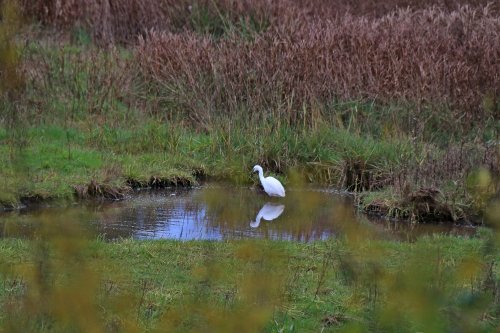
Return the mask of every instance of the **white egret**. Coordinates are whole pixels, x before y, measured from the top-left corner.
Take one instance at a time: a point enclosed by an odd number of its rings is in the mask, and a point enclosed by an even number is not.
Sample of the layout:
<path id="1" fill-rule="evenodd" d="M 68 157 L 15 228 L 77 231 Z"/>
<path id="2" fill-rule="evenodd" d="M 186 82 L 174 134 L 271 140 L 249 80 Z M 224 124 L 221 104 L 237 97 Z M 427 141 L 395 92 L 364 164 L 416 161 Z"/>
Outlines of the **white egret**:
<path id="1" fill-rule="evenodd" d="M 265 192 L 270 196 L 285 197 L 285 190 L 283 186 L 280 182 L 280 181 L 275 178 L 270 176 L 268 177 L 264 177 L 262 167 L 259 165 L 255 165 L 253 168 L 253 172 L 258 172 L 259 174 L 260 181 L 263 187 Z"/>
<path id="2" fill-rule="evenodd" d="M 268 221 L 271 221 L 277 218 L 283 213 L 285 206 L 281 204 L 282 205 L 277 205 L 270 203 L 266 203 L 260 210 L 257 215 L 255 221 L 250 223 L 251 228 L 256 228 L 259 226 L 261 218 Z"/>

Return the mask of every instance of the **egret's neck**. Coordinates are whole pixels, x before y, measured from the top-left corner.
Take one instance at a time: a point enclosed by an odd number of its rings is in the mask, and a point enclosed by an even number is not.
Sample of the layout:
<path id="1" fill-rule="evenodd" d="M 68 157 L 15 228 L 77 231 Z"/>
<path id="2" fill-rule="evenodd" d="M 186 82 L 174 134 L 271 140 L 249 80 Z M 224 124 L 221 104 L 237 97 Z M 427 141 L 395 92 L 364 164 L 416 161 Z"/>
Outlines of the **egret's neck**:
<path id="1" fill-rule="evenodd" d="M 260 222 L 262 218 L 262 214 L 259 212 L 257 216 L 255 221 L 251 222 L 250 225 L 251 227 L 256 228 L 260 225 Z"/>
<path id="2" fill-rule="evenodd" d="M 258 170 L 259 176 L 259 178 L 262 183 L 264 180 L 263 170 L 261 169 Z"/>
<path id="3" fill-rule="evenodd" d="M 260 223 L 261 220 L 263 216 L 263 213 L 261 212 L 260 211 L 256 217 L 256 222 L 259 223 Z"/>

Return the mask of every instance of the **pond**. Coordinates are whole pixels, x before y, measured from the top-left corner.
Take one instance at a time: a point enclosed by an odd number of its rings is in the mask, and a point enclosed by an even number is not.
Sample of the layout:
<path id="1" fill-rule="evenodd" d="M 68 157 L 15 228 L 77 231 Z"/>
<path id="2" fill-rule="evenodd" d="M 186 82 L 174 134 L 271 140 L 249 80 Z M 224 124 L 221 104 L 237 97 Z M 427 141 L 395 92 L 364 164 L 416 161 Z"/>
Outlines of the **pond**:
<path id="1" fill-rule="evenodd" d="M 54 207 L 43 207 L 16 212 L 0 214 L 0 237 L 30 237 L 36 234 L 40 221 L 67 219 L 67 223 L 81 223 L 92 233 L 109 240 L 124 238 L 147 239 L 211 240 L 254 238 L 264 238 L 284 240 L 312 241 L 335 237 L 349 231 L 362 235 L 368 234 L 383 238 L 393 238 L 405 240 L 413 240 L 421 235 L 435 233 L 460 234 L 470 234 L 474 232 L 474 228 L 457 227 L 444 224 L 425 225 L 371 218 L 356 212 L 351 196 L 323 188 L 289 188 L 285 198 L 272 198 L 257 189 L 246 187 L 238 187 L 213 184 L 189 189 L 175 188 L 158 191 L 157 190 L 139 191 L 124 200 L 87 203 L 68 208 Z"/>

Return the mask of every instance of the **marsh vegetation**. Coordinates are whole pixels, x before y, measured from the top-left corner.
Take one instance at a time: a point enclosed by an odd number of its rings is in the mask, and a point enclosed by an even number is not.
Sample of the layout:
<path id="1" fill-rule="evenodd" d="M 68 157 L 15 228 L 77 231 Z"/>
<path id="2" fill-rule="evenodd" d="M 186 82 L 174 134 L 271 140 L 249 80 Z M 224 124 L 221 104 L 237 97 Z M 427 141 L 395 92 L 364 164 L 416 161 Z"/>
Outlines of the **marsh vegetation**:
<path id="1" fill-rule="evenodd" d="M 500 78 L 500 9 L 497 3 L 480 0 L 305 1 L 279 0 L 111 1 L 0 0 L 0 208 L 12 209 L 38 202 L 70 203 L 93 198 L 122 199 L 139 187 L 190 186 L 209 179 L 247 186 L 258 182 L 250 174 L 253 165 L 260 164 L 288 188 L 316 184 L 355 194 L 357 206 L 364 211 L 421 222 L 479 223 L 490 227 L 471 236 L 431 235 L 404 242 L 381 239 L 367 227 L 353 222 L 353 210 L 337 209 L 341 238 L 306 243 L 271 241 L 139 241 L 126 238 L 109 242 L 82 229 L 80 211 L 59 218 L 41 213 L 32 221 L 38 226 L 32 236 L 0 239 L 0 332 L 109 332 L 166 331 L 195 332 L 203 328 L 218 332 L 391 331 L 395 332 L 498 331 L 500 295 L 498 263 Z M 0 216 L 5 229 L 23 222 L 23 213 Z"/>
<path id="2" fill-rule="evenodd" d="M 3 85 L 0 125 L 2 189 L 0 199 L 2 205 L 14 207 L 24 201 L 93 196 L 122 197 L 131 187 L 191 184 L 202 178 L 229 179 L 237 183 L 250 183 L 248 171 L 255 162 L 279 175 L 287 184 L 313 182 L 353 191 L 380 191 L 380 195 L 364 196 L 363 206 L 382 213 L 410 217 L 432 217 L 412 202 L 421 190 L 439 193 L 425 199 L 436 202 L 436 217 L 453 221 L 466 220 L 481 213 L 487 200 L 470 189 L 476 171 L 483 168 L 492 180 L 488 196 L 498 193 L 498 143 L 500 27 L 499 10 L 494 3 L 457 1 L 447 6 L 431 6 L 432 2 L 357 3 L 314 1 L 304 5 L 282 0 L 271 4 L 264 1 L 218 1 L 141 3 L 60 2 L 3 2 L 2 38 L 5 42 L 1 61 L 8 84 Z"/>

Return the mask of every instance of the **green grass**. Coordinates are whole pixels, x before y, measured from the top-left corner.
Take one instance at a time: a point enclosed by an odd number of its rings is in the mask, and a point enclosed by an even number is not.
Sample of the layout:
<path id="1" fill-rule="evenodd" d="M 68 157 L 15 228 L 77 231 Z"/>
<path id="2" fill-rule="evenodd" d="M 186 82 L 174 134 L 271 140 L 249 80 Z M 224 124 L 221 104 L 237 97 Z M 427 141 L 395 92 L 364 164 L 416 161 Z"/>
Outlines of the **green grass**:
<path id="1" fill-rule="evenodd" d="M 206 134 L 157 122 L 148 122 L 125 127 L 102 127 L 89 130 L 75 127 L 66 128 L 58 125 L 30 127 L 25 130 L 23 146 L 17 148 L 7 145 L 0 146 L 3 157 L 0 161 L 1 174 L 8 178 L 13 174 L 16 186 L 9 185 L 5 190 L 9 199 L 3 199 L 4 204 L 12 202 L 12 197 L 27 197 L 71 199 L 74 186 L 86 184 L 92 180 L 108 183 L 113 181 L 124 184 L 128 178 L 140 183 L 147 183 L 152 177 L 171 180 L 180 178 L 195 182 L 194 174 L 202 174 L 211 178 L 228 179 L 241 183 L 251 182 L 250 171 L 254 164 L 258 163 L 283 174 L 282 180 L 287 182 L 286 171 L 293 169 L 307 169 L 307 180 L 334 184 L 339 182 L 346 164 L 350 161 L 362 164 L 364 168 L 377 172 L 386 166 L 395 167 L 410 153 L 411 147 L 405 143 L 385 141 L 380 142 L 341 130 L 325 127 L 313 132 L 301 133 L 288 128 L 265 133 L 234 129 L 229 132 L 217 131 Z M 321 172 L 331 171 L 329 178 L 321 179 Z M 12 163 L 10 156 L 15 156 L 17 164 Z M 22 165 L 21 171 L 16 165 Z"/>
<path id="2" fill-rule="evenodd" d="M 53 332 L 94 327 L 106 327 L 112 331 L 130 332 L 134 330 L 183 332 L 205 330 L 228 332 L 243 328 L 247 331 L 278 332 L 369 332 L 441 332 L 467 328 L 475 331 L 494 332 L 499 323 L 498 306 L 490 294 L 499 291 L 487 286 L 489 279 L 499 282 L 498 268 L 488 273 L 489 263 L 498 259 L 497 254 L 488 252 L 487 238 L 464 238 L 439 236 L 425 237 L 414 243 L 333 240 L 326 242 L 306 243 L 264 241 L 235 242 L 121 241 L 109 243 L 98 240 L 84 242 L 76 234 L 42 234 L 43 241 L 29 241 L 6 239 L 0 241 L 0 260 L 2 287 L 0 294 L 0 302 L 5 305 L 0 314 L 0 328 L 17 327 L 25 331 Z M 23 299 L 32 303 L 28 309 L 23 304 Z M 68 305 L 80 302 L 79 310 Z M 72 317 L 84 317 L 87 323 Z"/>

